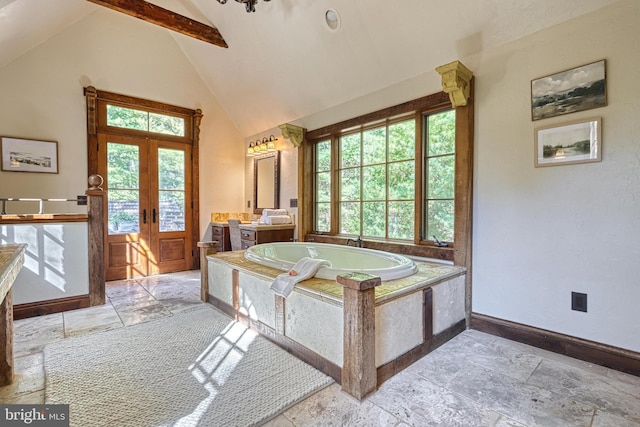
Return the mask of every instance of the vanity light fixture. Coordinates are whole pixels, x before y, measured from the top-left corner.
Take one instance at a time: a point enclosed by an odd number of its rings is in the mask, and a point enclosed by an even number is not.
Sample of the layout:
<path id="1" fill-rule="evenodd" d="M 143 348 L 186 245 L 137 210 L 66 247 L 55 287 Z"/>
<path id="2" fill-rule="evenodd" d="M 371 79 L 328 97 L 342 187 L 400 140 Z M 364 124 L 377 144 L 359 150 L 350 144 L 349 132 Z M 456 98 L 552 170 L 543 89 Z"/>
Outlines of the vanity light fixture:
<path id="1" fill-rule="evenodd" d="M 253 141 L 251 141 L 247 150 L 247 156 L 250 157 L 254 156 L 256 154 L 255 150 L 255 146 Z"/>
<path id="2" fill-rule="evenodd" d="M 276 151 L 275 145 L 275 141 L 279 140 L 273 135 L 271 135 L 268 140 L 267 143 L 267 150 L 268 152 L 272 152 Z"/>
<path id="3" fill-rule="evenodd" d="M 251 12 L 255 12 L 255 5 L 257 4 L 258 0 L 236 0 L 236 2 L 245 4 L 246 11 L 249 13 Z M 216 0 L 221 4 L 226 4 L 228 0 Z M 264 0 L 262 1 L 268 2 L 271 0 Z"/>
<path id="4" fill-rule="evenodd" d="M 275 146 L 275 142 L 279 139 L 272 134 L 269 138 L 265 137 L 261 139 L 263 140 L 258 139 L 255 141 L 251 141 L 247 150 L 247 157 L 250 157 L 262 154 L 264 153 L 277 151 Z"/>

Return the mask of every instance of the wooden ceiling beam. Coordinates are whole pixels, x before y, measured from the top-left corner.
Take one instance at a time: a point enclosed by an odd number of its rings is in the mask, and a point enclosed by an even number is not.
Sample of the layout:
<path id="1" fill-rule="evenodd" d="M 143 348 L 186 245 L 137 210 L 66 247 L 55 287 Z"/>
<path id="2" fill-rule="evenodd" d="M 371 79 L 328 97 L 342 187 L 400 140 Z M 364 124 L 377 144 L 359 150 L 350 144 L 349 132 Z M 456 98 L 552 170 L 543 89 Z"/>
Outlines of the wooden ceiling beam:
<path id="1" fill-rule="evenodd" d="M 86 0 L 91 2 L 142 20 L 197 39 L 220 47 L 227 48 L 228 46 L 224 39 L 217 29 L 186 17 L 143 0 Z"/>

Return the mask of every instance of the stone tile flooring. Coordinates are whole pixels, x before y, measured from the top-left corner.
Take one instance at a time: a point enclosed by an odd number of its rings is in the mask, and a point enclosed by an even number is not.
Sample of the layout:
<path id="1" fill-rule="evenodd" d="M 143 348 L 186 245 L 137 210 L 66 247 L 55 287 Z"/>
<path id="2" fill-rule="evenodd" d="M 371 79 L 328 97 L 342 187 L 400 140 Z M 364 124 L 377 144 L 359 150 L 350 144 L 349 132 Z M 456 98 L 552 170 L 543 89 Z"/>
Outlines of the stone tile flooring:
<path id="1" fill-rule="evenodd" d="M 375 393 L 361 403 L 343 393 L 337 384 L 328 387 L 285 411 L 266 425 L 270 427 L 314 426 L 531 426 L 640 427 L 640 378 L 469 329 L 385 383 Z M 70 337 L 124 327 L 197 308 L 203 304 L 199 299 L 199 271 L 192 271 L 107 283 L 108 304 L 101 306 L 16 321 L 14 342 L 16 381 L 12 385 L 0 388 L 0 403 L 44 403 L 44 378 L 42 349 L 48 343 Z"/>

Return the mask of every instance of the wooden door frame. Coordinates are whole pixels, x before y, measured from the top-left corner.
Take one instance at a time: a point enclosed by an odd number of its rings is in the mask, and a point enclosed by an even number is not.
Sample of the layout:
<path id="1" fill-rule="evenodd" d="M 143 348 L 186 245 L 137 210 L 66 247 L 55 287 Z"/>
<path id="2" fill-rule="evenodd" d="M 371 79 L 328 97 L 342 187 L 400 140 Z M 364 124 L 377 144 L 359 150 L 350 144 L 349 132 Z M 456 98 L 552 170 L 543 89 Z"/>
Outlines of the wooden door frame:
<path id="1" fill-rule="evenodd" d="M 92 86 L 84 87 L 84 94 L 86 99 L 88 171 L 89 175 L 98 174 L 98 134 L 114 134 L 134 136 L 145 138 L 150 136 L 150 133 L 136 130 L 106 126 L 106 104 L 114 104 L 142 110 L 181 117 L 185 119 L 185 137 L 179 137 L 154 133 L 152 135 L 153 139 L 163 141 L 180 142 L 191 145 L 191 179 L 192 183 L 191 192 L 191 226 L 190 247 L 192 251 L 188 269 L 199 269 L 199 254 L 197 248 L 199 237 L 199 154 L 200 126 L 203 115 L 200 109 L 195 110 L 154 101 L 98 90 Z M 101 270 L 105 269 L 104 263 Z"/>

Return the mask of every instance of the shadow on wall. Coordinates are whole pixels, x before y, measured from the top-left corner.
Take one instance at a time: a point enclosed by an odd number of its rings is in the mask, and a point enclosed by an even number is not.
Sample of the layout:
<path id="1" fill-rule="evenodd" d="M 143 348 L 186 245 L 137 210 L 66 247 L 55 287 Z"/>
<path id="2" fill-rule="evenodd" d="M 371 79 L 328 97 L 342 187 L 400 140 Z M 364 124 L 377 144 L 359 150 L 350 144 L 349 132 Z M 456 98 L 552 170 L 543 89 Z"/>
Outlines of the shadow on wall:
<path id="1" fill-rule="evenodd" d="M 24 266 L 18 276 L 13 287 L 14 304 L 28 303 L 88 294 L 89 289 L 88 276 L 88 228 L 87 223 L 58 223 L 56 224 L 8 224 L 0 226 L 0 243 L 4 244 L 21 243 L 27 243 Z"/>

